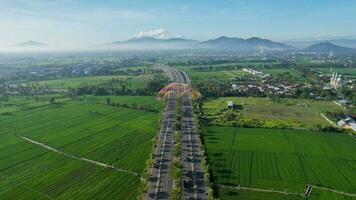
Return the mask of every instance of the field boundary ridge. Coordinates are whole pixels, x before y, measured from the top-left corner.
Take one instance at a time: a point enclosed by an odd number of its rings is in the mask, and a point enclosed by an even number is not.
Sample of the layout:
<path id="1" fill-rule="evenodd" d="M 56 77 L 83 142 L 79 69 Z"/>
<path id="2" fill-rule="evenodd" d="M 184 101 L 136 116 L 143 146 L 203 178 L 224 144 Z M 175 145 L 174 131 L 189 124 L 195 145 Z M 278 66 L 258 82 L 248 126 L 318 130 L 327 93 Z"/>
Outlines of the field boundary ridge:
<path id="1" fill-rule="evenodd" d="M 277 190 L 269 189 L 253 188 L 251 187 L 233 186 L 220 184 L 215 184 L 215 186 L 222 188 L 229 189 L 246 190 L 254 191 L 259 192 L 277 193 L 278 194 L 288 195 L 303 196 L 304 198 L 304 194 L 301 193 L 291 192 Z"/>
<path id="2" fill-rule="evenodd" d="M 339 127 L 337 125 L 326 116 L 322 113 L 320 113 L 323 118 L 328 122 L 335 127 Z"/>
<path id="3" fill-rule="evenodd" d="M 283 191 L 270 189 L 266 189 L 247 187 L 237 186 L 233 186 L 220 184 L 216 184 L 214 185 L 221 188 L 232 189 L 243 190 L 247 190 L 259 192 L 278 193 L 278 194 L 289 195 L 303 196 L 304 198 L 304 194 L 300 193 Z M 320 186 L 312 185 L 310 186 L 314 186 L 312 187 L 322 190 L 331 192 L 346 196 L 351 197 L 356 197 L 356 194 L 352 193 L 350 193 L 334 189 L 332 189 Z"/>
<path id="4" fill-rule="evenodd" d="M 127 169 L 122 168 L 107 164 L 96 161 L 90 159 L 77 156 L 70 154 L 54 148 L 50 146 L 40 142 L 33 140 L 30 139 L 26 137 L 20 136 L 23 139 L 30 143 L 34 144 L 51 151 L 68 157 L 73 159 L 82 161 L 102 167 L 114 170 L 114 171 L 127 173 L 135 176 L 139 178 L 140 174 L 136 172 L 131 171 Z"/>
<path id="5" fill-rule="evenodd" d="M 324 187 L 313 185 L 312 186 L 321 190 L 327 191 L 340 194 L 346 196 L 352 197 L 356 197 L 356 194 L 352 193 L 349 193 L 342 191 L 337 190 Z"/>

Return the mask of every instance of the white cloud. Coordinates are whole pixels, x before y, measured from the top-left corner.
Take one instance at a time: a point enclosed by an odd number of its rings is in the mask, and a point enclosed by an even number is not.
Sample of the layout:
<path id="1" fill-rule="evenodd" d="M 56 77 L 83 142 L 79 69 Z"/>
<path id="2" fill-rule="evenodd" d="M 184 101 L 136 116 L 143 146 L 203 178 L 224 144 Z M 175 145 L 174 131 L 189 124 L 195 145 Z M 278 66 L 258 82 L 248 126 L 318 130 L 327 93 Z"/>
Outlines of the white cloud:
<path id="1" fill-rule="evenodd" d="M 136 38 L 151 37 L 162 38 L 160 39 L 165 38 L 166 38 L 166 37 L 168 33 L 168 31 L 166 29 L 162 28 L 158 28 L 158 29 L 146 31 L 142 31 L 137 34 L 134 37 Z"/>
<path id="2" fill-rule="evenodd" d="M 42 0 L 20 0 L 4 1 L 0 0 L 0 28 L 0 45 L 14 44 L 26 40 L 36 40 L 46 43 L 75 43 L 79 42 L 84 43 L 105 43 L 112 40 L 117 40 L 117 37 L 128 37 L 129 33 L 126 33 L 121 30 L 128 30 L 133 27 L 142 25 L 155 18 L 154 13 L 148 11 L 122 7 L 118 8 L 103 5 L 91 4 L 76 0 L 58 0 L 54 1 Z"/>

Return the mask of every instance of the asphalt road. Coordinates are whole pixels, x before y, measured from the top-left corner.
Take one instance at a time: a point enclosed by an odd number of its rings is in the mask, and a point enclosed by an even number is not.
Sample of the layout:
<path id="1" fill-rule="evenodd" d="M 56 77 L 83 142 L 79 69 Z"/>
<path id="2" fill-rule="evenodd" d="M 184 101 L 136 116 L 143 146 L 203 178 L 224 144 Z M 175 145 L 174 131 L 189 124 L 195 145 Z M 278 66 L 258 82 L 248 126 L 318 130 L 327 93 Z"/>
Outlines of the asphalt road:
<path id="1" fill-rule="evenodd" d="M 200 138 L 196 132 L 193 114 L 192 101 L 190 100 L 188 95 L 180 96 L 182 114 L 181 119 L 181 137 L 182 151 L 181 160 L 183 165 L 182 192 L 182 199 L 200 199 L 202 200 L 207 199 L 204 181 L 204 175 L 200 164 L 202 157 L 200 150 L 201 146 Z M 168 98 L 164 116 L 162 122 L 159 139 L 155 153 L 154 165 L 151 170 L 151 174 L 148 192 L 147 199 L 169 199 L 169 195 L 172 190 L 173 182 L 170 172 L 173 161 L 174 135 L 175 121 L 175 106 L 177 102 L 177 98 L 175 94 L 171 94 Z M 156 66 L 164 71 L 171 83 L 182 83 L 191 84 L 191 80 L 186 73 L 162 64 L 157 64 Z"/>
<path id="2" fill-rule="evenodd" d="M 181 135 L 182 153 L 181 158 L 183 166 L 182 195 L 182 199 L 200 200 L 207 199 L 206 190 L 204 182 L 204 172 L 202 171 L 201 164 L 202 155 L 200 149 L 202 145 L 199 137 L 196 132 L 194 119 L 193 114 L 193 109 L 191 100 L 186 95 L 181 97 L 181 109 L 182 113 L 181 120 Z"/>
<path id="3" fill-rule="evenodd" d="M 158 64 L 155 66 L 163 70 L 168 78 L 169 78 L 171 83 L 189 83 L 191 82 L 189 76 L 184 72 L 182 72 L 174 68 L 170 67 L 167 65 L 162 64 Z"/>
<path id="4" fill-rule="evenodd" d="M 174 136 L 176 116 L 175 114 L 176 98 L 176 94 L 171 94 L 168 98 L 163 118 L 159 135 L 159 138 L 155 153 L 154 164 L 151 170 L 150 174 L 148 194 L 146 199 L 169 199 L 169 195 L 172 190 L 173 180 L 170 173 L 171 168 L 173 161 Z"/>

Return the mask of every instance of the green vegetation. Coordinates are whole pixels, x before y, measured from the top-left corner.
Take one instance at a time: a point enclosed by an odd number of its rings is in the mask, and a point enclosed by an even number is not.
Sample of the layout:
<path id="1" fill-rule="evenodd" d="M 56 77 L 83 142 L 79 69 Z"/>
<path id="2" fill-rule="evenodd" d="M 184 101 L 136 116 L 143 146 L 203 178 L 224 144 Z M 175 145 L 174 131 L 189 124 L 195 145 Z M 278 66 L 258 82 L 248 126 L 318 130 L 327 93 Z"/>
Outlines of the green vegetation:
<path id="1" fill-rule="evenodd" d="M 305 78 L 303 78 L 301 73 L 297 70 L 294 68 L 263 68 L 258 70 L 264 73 L 269 74 L 273 76 L 286 74 L 290 74 L 292 77 L 296 77 L 298 81 L 299 80 L 305 80 Z"/>
<path id="2" fill-rule="evenodd" d="M 300 196 L 290 195 L 285 195 L 273 193 L 263 192 L 256 192 L 245 190 L 225 189 L 220 188 L 218 191 L 219 196 L 221 200 L 265 200 L 269 199 L 274 200 L 301 200 L 306 199 Z"/>
<path id="3" fill-rule="evenodd" d="M 118 75 L 84 76 L 80 77 L 79 75 L 71 78 L 60 78 L 56 77 L 49 80 L 45 80 L 31 81 L 24 81 L 18 84 L 9 82 L 9 84 L 1 85 L 0 83 L 0 95 L 6 94 L 11 95 L 30 96 L 46 94 L 63 94 L 72 97 L 84 95 L 94 95 L 98 96 L 109 95 L 142 95 L 140 96 L 154 95 L 163 87 L 167 84 L 167 78 L 163 76 L 161 71 L 149 68 L 144 68 L 146 69 L 132 70 L 127 69 L 127 70 Z"/>
<path id="4" fill-rule="evenodd" d="M 309 61 L 302 63 L 283 62 L 238 63 L 191 66 L 180 66 L 176 68 L 186 71 L 192 78 L 195 86 L 205 98 L 201 107 L 201 116 L 203 140 L 208 157 L 206 167 L 210 169 L 211 181 L 216 184 L 269 189 L 285 192 L 293 192 L 304 193 L 305 187 L 308 183 L 351 193 L 356 193 L 354 162 L 356 157 L 351 154 L 355 151 L 353 140 L 342 133 L 334 133 L 341 131 L 336 128 L 322 116 L 342 115 L 349 112 L 331 101 L 339 97 L 337 92 L 324 90 L 323 86 L 330 80 L 326 77 L 321 77 L 317 70 L 327 73 L 330 69 Z M 225 189 L 216 186 L 215 195 L 221 199 L 305 199 L 302 197 L 275 193 L 259 192 L 247 190 Z M 353 199 L 346 196 L 314 188 L 312 194 L 308 199 Z M 251 68 L 272 75 L 264 79 L 243 72 L 239 73 L 243 67 Z M 348 77 L 353 77 L 353 72 L 338 68 L 336 71 L 344 74 Z M 227 109 L 227 101 L 232 101 L 237 105 L 235 109 Z M 350 95 L 344 95 L 348 92 L 352 94 L 352 90 L 344 92 L 344 87 L 341 91 L 345 98 L 349 99 Z M 233 83 L 237 89 L 232 88 Z M 278 90 L 273 91 L 276 86 Z"/>
<path id="5" fill-rule="evenodd" d="M 210 79 L 217 79 L 226 80 L 230 78 L 240 77 L 245 75 L 249 75 L 247 73 L 241 70 L 231 70 L 213 71 L 196 71 L 193 69 L 188 69 L 190 70 L 185 70 L 194 81 L 202 81 Z"/>
<path id="6" fill-rule="evenodd" d="M 199 66 L 193 66 L 189 67 L 185 66 L 177 66 L 176 68 L 182 71 L 183 71 L 187 72 L 190 77 L 195 81 L 207 81 L 208 79 L 227 80 L 231 78 L 234 78 L 248 75 L 249 74 L 243 71 L 242 70 L 243 65 L 237 65 L 229 64 L 231 65 L 227 65 Z"/>
<path id="7" fill-rule="evenodd" d="M 206 126 L 203 130 L 204 134 L 204 139 L 210 163 L 214 182 L 218 184 L 231 185 L 256 188 L 271 189 L 282 191 L 296 192 L 303 193 L 308 183 L 315 185 L 347 192 L 356 193 L 356 178 L 355 167 L 356 157 L 354 153 L 356 149 L 355 141 L 346 134 L 338 133 L 332 133 L 312 132 L 304 130 L 258 129 L 227 127 Z"/>
<path id="8" fill-rule="evenodd" d="M 354 68 L 337 67 L 332 67 L 333 71 L 339 73 L 343 74 L 342 75 L 347 77 L 348 78 L 356 78 L 356 69 Z M 328 74 L 330 74 L 330 68 L 314 68 L 315 70 Z"/>
<path id="9" fill-rule="evenodd" d="M 254 68 L 265 73 L 273 75 L 279 75 L 285 73 L 289 73 L 290 75 L 299 79 L 302 79 L 300 72 L 295 69 L 291 67 L 286 63 L 282 64 L 279 62 L 269 62 L 263 61 L 265 62 L 246 62 L 236 63 L 220 64 L 210 65 L 192 66 L 186 67 L 188 66 L 175 66 L 180 70 L 185 71 L 191 76 L 194 81 L 202 81 L 208 79 L 215 79 L 226 80 L 230 78 L 233 78 L 245 76 L 253 76 L 248 73 L 243 71 L 242 72 L 242 68 Z"/>
<path id="10" fill-rule="evenodd" d="M 70 99 L 61 95 L 38 95 L 36 96 L 27 97 L 21 96 L 9 96 L 0 98 L 0 115 L 2 114 L 3 115 L 10 114 L 17 111 L 24 110 L 28 110 L 36 108 L 42 106 L 49 105 L 52 98 L 53 99 L 54 98 L 56 102 L 62 102 L 70 100 Z"/>
<path id="11" fill-rule="evenodd" d="M 273 69 L 267 68 L 262 68 L 264 69 L 259 69 L 259 71 L 270 74 L 270 75 L 274 75 L 286 73 L 290 73 L 294 75 L 298 75 L 300 73 L 297 70 L 289 68 L 271 68 Z"/>
<path id="12" fill-rule="evenodd" d="M 160 126 L 162 122 L 162 117 L 163 115 L 161 114 L 159 119 L 159 123 L 157 125 L 157 131 L 156 135 L 153 140 L 153 145 L 152 145 L 148 160 L 146 160 L 144 169 L 140 179 L 141 183 L 139 189 L 139 194 L 138 198 L 141 198 L 148 194 L 147 193 L 149 185 L 149 182 L 151 174 L 151 168 L 154 164 L 155 152 L 157 145 L 158 141 L 158 137 L 160 129 Z"/>
<path id="13" fill-rule="evenodd" d="M 0 115 L 0 126 L 4 128 L 0 129 L 0 178 L 0 199 L 98 199 L 96 198 L 136 199 L 140 182 L 139 178 L 124 172 L 120 172 L 73 159 L 28 142 L 21 138 L 22 136 L 45 144 L 69 154 L 108 164 L 142 174 L 150 153 L 158 124 L 159 113 L 148 112 L 137 109 L 107 106 L 105 97 L 82 97 L 76 100 L 56 101 L 51 104 L 41 106 L 28 110 L 13 111 L 10 115 Z M 162 106 L 151 97 L 116 97 L 110 97 L 117 102 L 128 102 L 145 103 L 158 109 Z"/>
<path id="14" fill-rule="evenodd" d="M 171 194 L 170 197 L 171 200 L 178 200 L 182 199 L 182 186 L 183 166 L 181 162 L 181 153 L 182 149 L 180 141 L 180 133 L 176 131 L 175 135 L 174 154 L 173 165 L 171 170 L 171 174 L 173 178 L 173 189 Z"/>
<path id="15" fill-rule="evenodd" d="M 130 78 L 126 81 L 127 85 L 128 88 L 130 89 L 147 88 L 148 86 L 148 82 L 154 78 L 154 76 L 150 74 L 145 74 L 141 75 L 135 76 L 131 78 Z"/>
<path id="16" fill-rule="evenodd" d="M 170 200 L 178 200 L 182 199 L 182 186 L 183 166 L 181 160 L 182 147 L 181 144 L 181 132 L 180 134 L 181 126 L 181 118 L 180 101 L 178 101 L 178 104 L 175 109 L 176 111 L 176 125 L 175 129 L 176 129 L 174 136 L 174 149 L 173 164 L 171 168 L 171 174 L 173 178 L 173 187 L 172 192 L 170 196 Z"/>
<path id="17" fill-rule="evenodd" d="M 221 200 L 306 200 L 304 199 L 313 200 L 326 200 L 324 199 L 333 200 L 353 200 L 356 198 L 345 196 L 343 195 L 330 192 L 323 191 L 316 188 L 314 188 L 312 193 L 311 194 L 308 198 L 305 198 L 301 196 L 295 195 L 288 195 L 276 193 L 266 192 L 258 192 L 249 190 L 237 189 L 231 189 L 219 188 L 218 191 L 219 196 Z"/>
<path id="18" fill-rule="evenodd" d="M 157 101 L 154 97 L 148 96 L 112 96 L 108 97 L 104 96 L 100 97 L 93 97 L 93 99 L 97 101 L 107 100 L 107 98 L 110 98 L 110 101 L 113 103 L 118 103 L 122 105 L 127 105 L 127 107 L 131 107 L 132 108 L 136 106 L 148 106 L 155 110 L 159 110 L 163 109 L 163 104 Z"/>
<path id="19" fill-rule="evenodd" d="M 203 135 L 202 128 L 201 130 L 202 122 L 202 118 L 201 120 L 202 115 L 201 108 L 201 102 L 195 102 L 193 105 L 194 115 L 194 119 L 196 127 L 196 131 L 199 135 L 202 145 L 200 151 L 202 152 L 200 152 L 202 156 L 200 164 L 204 174 L 204 182 L 205 186 L 207 189 L 207 196 L 208 200 L 214 200 L 214 190 L 212 186 L 212 183 L 210 173 L 210 167 L 207 156 L 208 156 L 206 152 L 206 147 L 204 144 L 204 140 L 202 139 Z"/>
<path id="20" fill-rule="evenodd" d="M 344 110 L 339 106 L 330 101 L 320 101 L 304 99 L 293 99 L 281 98 L 275 99 L 247 97 L 221 97 L 223 98 L 212 99 L 205 102 L 203 108 L 204 113 L 207 118 L 212 118 L 214 122 L 221 124 L 227 122 L 225 121 L 243 120 L 247 123 L 252 124 L 257 121 L 261 121 L 263 127 L 277 127 L 279 126 L 297 128 L 303 127 L 312 128 L 330 126 L 330 125 L 319 113 L 332 112 L 341 112 Z M 232 101 L 236 104 L 242 106 L 242 110 L 233 117 L 226 109 L 227 105 L 227 101 Z M 230 120 L 229 117 L 233 118 Z"/>
<path id="21" fill-rule="evenodd" d="M 67 87 L 75 88 L 86 85 L 95 85 L 107 82 L 113 80 L 119 80 L 123 81 L 128 79 L 131 76 L 89 76 L 87 77 L 68 78 L 62 79 L 57 79 L 35 82 L 41 85 L 46 85 L 50 88 L 69 88 Z"/>
<path id="22" fill-rule="evenodd" d="M 243 57 L 228 53 L 206 55 L 202 52 L 189 54 L 178 52 L 153 53 L 143 52 L 136 55 L 129 53 L 95 53 L 57 56 L 53 55 L 8 57 L 0 58 L 0 199 L 136 199 L 147 192 L 150 168 L 154 161 L 154 149 L 158 138 L 156 134 L 163 105 L 153 97 L 169 82 L 160 69 L 153 67 L 154 63 L 168 63 L 180 70 L 187 72 L 193 80 L 194 87 L 202 93 L 204 104 L 195 104 L 196 129 L 200 134 L 203 143 L 201 163 L 209 199 L 274 200 L 293 200 L 306 199 L 295 195 L 286 195 L 279 192 L 291 192 L 304 193 L 307 183 L 350 193 L 356 193 L 356 141 L 342 133 L 334 133 L 329 123 L 321 116 L 321 112 L 335 122 L 346 114 L 353 114 L 354 110 L 336 105 L 332 100 L 347 99 L 354 105 L 356 101 L 354 82 L 336 90 L 324 90 L 329 81 L 330 67 L 350 80 L 356 77 L 355 58 L 298 55 L 269 57 Z M 171 199 L 181 199 L 182 169 L 180 136 L 176 133 L 173 167 L 171 171 L 175 182 Z M 353 198 L 314 187 L 310 200 L 322 200 L 326 199 L 349 200 Z M 264 78 L 244 72 L 241 68 L 251 68 L 272 75 Z M 60 154 L 28 141 L 24 137 L 42 143 L 66 153 Z M 180 110 L 177 106 L 176 132 L 181 128 Z M 75 158 L 67 155 L 93 160 L 104 164 L 100 166 Z M 225 109 L 229 100 L 240 106 L 235 109 Z M 271 192 L 253 190 L 253 188 L 267 189 Z M 120 172 L 118 168 L 137 173 Z M 248 188 L 237 189 L 239 185 Z M 316 132 L 322 130 L 330 132 Z"/>

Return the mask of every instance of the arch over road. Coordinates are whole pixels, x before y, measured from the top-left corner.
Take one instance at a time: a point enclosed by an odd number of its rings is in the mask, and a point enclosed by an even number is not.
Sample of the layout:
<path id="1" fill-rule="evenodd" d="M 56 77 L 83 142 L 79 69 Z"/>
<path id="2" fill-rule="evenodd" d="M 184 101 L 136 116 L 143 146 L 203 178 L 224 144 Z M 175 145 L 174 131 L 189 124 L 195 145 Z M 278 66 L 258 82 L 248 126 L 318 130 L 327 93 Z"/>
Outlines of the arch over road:
<path id="1" fill-rule="evenodd" d="M 162 64 L 157 64 L 156 67 L 162 69 L 166 75 L 170 80 L 171 83 L 165 87 L 160 91 L 158 97 L 167 97 L 167 102 L 164 115 L 162 121 L 161 129 L 159 133 L 159 137 L 154 157 L 154 163 L 150 172 L 150 178 L 148 192 L 145 199 L 169 199 L 171 193 L 173 188 L 173 180 L 170 173 L 173 162 L 174 136 L 176 115 L 175 110 L 178 99 L 182 103 L 180 108 L 181 110 L 181 130 L 180 135 L 182 146 L 182 150 L 181 159 L 183 167 L 182 188 L 182 199 L 190 199 L 203 200 L 207 199 L 203 170 L 201 169 L 200 162 L 203 156 L 200 151 L 201 143 L 199 136 L 196 133 L 193 114 L 192 99 L 200 96 L 201 94 L 191 86 L 191 81 L 189 77 L 186 73 Z"/>

